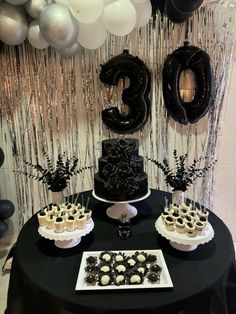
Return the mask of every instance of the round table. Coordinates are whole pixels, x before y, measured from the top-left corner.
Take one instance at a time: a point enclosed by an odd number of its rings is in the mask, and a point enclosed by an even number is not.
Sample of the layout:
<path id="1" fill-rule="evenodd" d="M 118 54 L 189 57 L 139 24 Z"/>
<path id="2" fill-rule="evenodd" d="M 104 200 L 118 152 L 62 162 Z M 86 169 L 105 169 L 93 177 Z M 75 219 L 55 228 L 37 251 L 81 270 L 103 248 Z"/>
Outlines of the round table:
<path id="1" fill-rule="evenodd" d="M 155 229 L 155 223 L 164 205 L 164 197 L 171 198 L 169 193 L 151 189 L 151 195 L 146 200 L 136 203 L 135 206 L 138 210 L 138 215 L 131 220 L 132 236 L 126 240 L 119 238 L 117 234 L 118 221 L 108 218 L 105 211 L 109 205 L 93 198 L 90 191 L 83 193 L 83 200 L 90 196 L 90 207 L 93 211 L 93 219 L 96 226 L 91 233 L 85 236 L 78 246 L 64 250 L 56 247 L 52 241 L 42 238 L 38 232 L 38 224 L 36 214 L 25 224 L 21 231 L 17 242 L 10 280 L 6 314 L 73 314 L 77 313 L 88 314 L 101 314 L 105 313 L 126 314 L 166 313 L 197 314 L 211 313 L 224 314 L 233 314 L 236 306 L 233 295 L 236 295 L 235 278 L 235 255 L 231 234 L 225 225 L 216 215 L 211 212 L 209 219 L 215 231 L 215 237 L 209 243 L 199 246 L 195 251 L 187 252 L 178 251 L 171 247 L 167 240 L 161 237 Z M 75 286 L 83 251 L 124 250 L 130 250 L 158 249 L 162 250 L 174 287 L 167 289 L 146 289 L 106 291 L 87 291 L 83 292 L 75 291 Z"/>

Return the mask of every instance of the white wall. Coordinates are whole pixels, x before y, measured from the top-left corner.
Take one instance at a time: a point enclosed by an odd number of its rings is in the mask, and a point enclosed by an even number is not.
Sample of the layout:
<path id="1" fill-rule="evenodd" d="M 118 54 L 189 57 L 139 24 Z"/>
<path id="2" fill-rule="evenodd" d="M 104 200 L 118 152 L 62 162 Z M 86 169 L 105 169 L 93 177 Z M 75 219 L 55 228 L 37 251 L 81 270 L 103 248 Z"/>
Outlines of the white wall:
<path id="1" fill-rule="evenodd" d="M 220 216 L 223 221 L 227 224 L 232 234 L 235 242 L 236 240 L 236 176 L 236 59 L 235 57 L 232 64 L 231 77 L 226 96 L 220 131 L 218 153 L 218 160 L 215 171 L 215 178 L 214 201 L 215 213 Z"/>

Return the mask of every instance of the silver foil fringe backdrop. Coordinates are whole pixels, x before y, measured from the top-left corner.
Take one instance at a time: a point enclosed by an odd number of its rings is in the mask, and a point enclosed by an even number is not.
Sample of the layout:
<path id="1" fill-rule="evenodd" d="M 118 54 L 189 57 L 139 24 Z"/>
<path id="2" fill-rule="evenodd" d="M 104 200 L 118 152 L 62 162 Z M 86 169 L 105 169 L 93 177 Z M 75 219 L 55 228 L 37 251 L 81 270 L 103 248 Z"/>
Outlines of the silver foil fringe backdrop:
<path id="1" fill-rule="evenodd" d="M 125 49 L 142 59 L 150 69 L 152 78 L 151 95 L 151 112 L 149 120 L 141 131 L 125 136 L 139 139 L 140 145 L 140 154 L 162 161 L 164 157 L 171 158 L 175 147 L 180 155 L 188 151 L 189 161 L 198 156 L 208 156 L 209 160 L 216 159 L 217 138 L 221 113 L 230 64 L 234 38 L 232 18 L 229 13 L 225 24 L 217 33 L 215 24 L 221 14 L 221 9 L 209 4 L 196 12 L 189 22 L 181 25 L 171 23 L 167 18 L 157 14 L 145 28 L 135 30 L 128 36 L 122 38 L 111 35 L 101 48 L 93 51 L 81 49 L 81 53 L 73 58 L 63 57 L 52 48 L 42 51 L 36 50 L 26 43 L 18 47 L 6 46 L 0 58 L 0 71 L 1 75 L 0 88 L 2 147 L 8 154 L 7 158 L 12 158 L 12 167 L 9 175 L 14 177 L 19 214 L 20 227 L 32 214 L 51 201 L 51 194 L 45 185 L 22 175 L 17 175 L 13 170 L 26 170 L 24 160 L 45 165 L 43 151 L 47 151 L 52 160 L 56 160 L 58 153 L 66 152 L 70 158 L 74 155 L 79 157 L 79 167 L 95 165 L 94 169 L 88 170 L 72 179 L 65 193 L 67 195 L 93 188 L 93 176 L 97 169 L 97 163 L 100 156 L 101 140 L 120 136 L 106 128 L 101 119 L 101 111 L 113 104 L 124 110 L 121 100 L 122 87 L 128 82 L 122 80 L 117 87 L 107 87 L 100 82 L 99 77 L 100 65 L 106 62 L 112 57 L 120 53 Z M 167 117 L 163 101 L 161 76 L 163 64 L 167 55 L 183 44 L 186 34 L 190 43 L 206 50 L 211 57 L 215 75 L 216 93 L 214 104 L 209 114 L 196 124 L 184 126 Z M 213 171 L 210 171 L 208 175 L 188 190 L 187 196 L 212 209 L 212 191 L 214 183 Z M 163 175 L 152 163 L 146 160 L 145 168 L 148 173 L 150 187 L 171 191 L 165 183 Z"/>

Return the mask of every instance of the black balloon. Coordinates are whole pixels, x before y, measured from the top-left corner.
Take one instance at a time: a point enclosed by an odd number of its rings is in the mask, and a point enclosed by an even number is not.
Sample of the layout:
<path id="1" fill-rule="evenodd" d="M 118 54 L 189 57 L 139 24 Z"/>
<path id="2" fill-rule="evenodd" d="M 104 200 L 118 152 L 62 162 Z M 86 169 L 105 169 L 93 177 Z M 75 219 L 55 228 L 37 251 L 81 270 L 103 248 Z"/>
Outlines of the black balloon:
<path id="1" fill-rule="evenodd" d="M 4 236 L 8 229 L 8 225 L 5 221 L 1 221 L 0 219 L 0 238 Z"/>
<path id="2" fill-rule="evenodd" d="M 112 58 L 105 64 L 101 66 L 100 79 L 103 83 L 113 86 L 117 85 L 120 78 L 124 77 L 128 77 L 130 81 L 129 87 L 123 90 L 122 97 L 123 103 L 129 107 L 129 113 L 126 115 L 122 115 L 117 107 L 112 107 L 102 111 L 102 118 L 104 122 L 109 128 L 118 133 L 132 133 L 140 129 L 147 121 L 150 109 L 150 101 L 148 97 L 150 90 L 150 73 L 143 61 L 136 57 L 129 54 L 128 50 L 124 50 L 123 53 Z"/>
<path id="3" fill-rule="evenodd" d="M 165 105 L 169 115 L 175 120 L 182 124 L 195 123 L 201 119 L 208 111 L 213 104 L 214 92 L 214 82 L 210 59 L 209 55 L 206 52 L 195 46 L 190 46 L 186 41 L 184 46 L 177 49 L 166 58 L 163 69 L 163 94 Z M 181 72 L 190 68 L 195 73 L 196 89 L 194 99 L 190 102 L 185 102 L 181 99 L 179 91 L 179 81 Z"/>
<path id="4" fill-rule="evenodd" d="M 14 205 L 11 201 L 7 200 L 0 200 L 0 220 L 4 220 L 7 219 L 13 215 L 15 209 Z"/>
<path id="5" fill-rule="evenodd" d="M 3 165 L 4 161 L 4 153 L 2 149 L 0 147 L 0 167 Z"/>
<path id="6" fill-rule="evenodd" d="M 185 21 L 190 17 L 192 16 L 192 12 L 185 13 L 183 12 L 178 11 L 173 5 L 171 0 L 166 0 L 165 3 L 164 11 L 167 16 L 172 22 L 177 23 L 181 23 Z"/>
<path id="7" fill-rule="evenodd" d="M 193 0 L 189 1 L 185 0 L 168 0 L 172 2 L 172 4 L 175 8 L 177 10 L 182 13 L 191 13 L 200 7 L 203 2 L 203 0 Z"/>

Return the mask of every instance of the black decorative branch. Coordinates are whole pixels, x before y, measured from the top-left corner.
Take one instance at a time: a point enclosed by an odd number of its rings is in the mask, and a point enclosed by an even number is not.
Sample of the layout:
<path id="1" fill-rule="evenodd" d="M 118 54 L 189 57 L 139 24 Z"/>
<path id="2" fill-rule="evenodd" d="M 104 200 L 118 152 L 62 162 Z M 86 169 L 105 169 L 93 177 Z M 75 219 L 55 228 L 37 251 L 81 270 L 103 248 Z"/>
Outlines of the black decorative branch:
<path id="1" fill-rule="evenodd" d="M 47 153 L 43 153 L 46 160 L 46 167 L 44 167 L 39 164 L 33 164 L 27 161 L 24 161 L 27 166 L 32 168 L 32 172 L 23 171 L 19 170 L 15 173 L 20 173 L 25 175 L 30 178 L 34 179 L 38 181 L 42 181 L 43 183 L 48 185 L 48 189 L 54 192 L 58 192 L 63 190 L 66 188 L 71 177 L 77 175 L 87 169 L 91 169 L 93 166 L 89 166 L 77 169 L 78 162 L 78 158 L 74 156 L 72 158 L 68 158 L 65 153 L 59 154 L 57 159 L 55 169 Z"/>
<path id="2" fill-rule="evenodd" d="M 213 167 L 216 162 L 216 160 L 207 163 L 207 165 L 202 168 L 198 168 L 200 164 L 203 159 L 207 160 L 207 157 L 202 157 L 193 160 L 192 164 L 186 165 L 187 154 L 185 154 L 178 156 L 175 149 L 173 153 L 175 164 L 175 169 L 171 168 L 168 163 L 167 159 L 163 159 L 162 163 L 158 161 L 151 158 L 146 158 L 155 164 L 158 168 L 162 170 L 165 176 L 165 182 L 170 185 L 173 189 L 173 191 L 181 190 L 182 191 L 187 191 L 188 186 L 192 185 L 195 180 L 202 177 Z"/>

